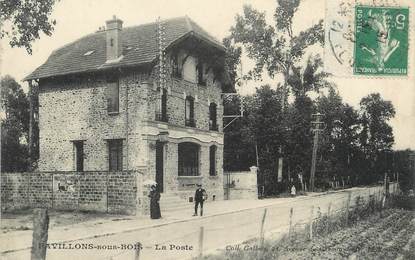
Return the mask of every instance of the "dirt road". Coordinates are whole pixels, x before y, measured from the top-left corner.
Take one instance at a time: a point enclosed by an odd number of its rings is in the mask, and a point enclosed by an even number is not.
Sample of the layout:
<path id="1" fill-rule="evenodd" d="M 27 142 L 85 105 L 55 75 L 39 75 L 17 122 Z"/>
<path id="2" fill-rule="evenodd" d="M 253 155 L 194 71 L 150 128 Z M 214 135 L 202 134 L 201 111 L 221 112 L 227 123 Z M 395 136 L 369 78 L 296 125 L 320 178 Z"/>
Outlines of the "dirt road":
<path id="1" fill-rule="evenodd" d="M 330 206 L 332 212 L 344 207 L 350 192 L 352 205 L 358 195 L 366 198 L 371 194 L 379 194 L 380 186 L 371 188 L 356 188 L 342 192 L 331 193 L 319 196 L 285 199 L 283 203 L 274 198 L 275 203 L 267 206 L 214 215 L 201 218 L 197 217 L 169 224 L 127 232 L 118 233 L 100 237 L 74 241 L 52 246 L 47 250 L 47 259 L 132 259 L 137 259 L 135 253 L 134 246 L 138 241 L 143 246 L 139 259 L 185 259 L 197 256 L 200 252 L 211 253 L 218 249 L 235 250 L 240 242 L 258 236 L 264 212 L 267 208 L 264 230 L 269 234 L 275 232 L 284 232 L 288 229 L 290 209 L 293 208 L 293 215 L 292 220 L 293 224 L 309 220 L 311 205 L 315 208 L 314 215 L 319 211 L 325 214 Z M 3 255 L 3 259 L 30 259 L 30 250 L 22 250 Z M 202 248 L 199 248 L 203 239 Z"/>

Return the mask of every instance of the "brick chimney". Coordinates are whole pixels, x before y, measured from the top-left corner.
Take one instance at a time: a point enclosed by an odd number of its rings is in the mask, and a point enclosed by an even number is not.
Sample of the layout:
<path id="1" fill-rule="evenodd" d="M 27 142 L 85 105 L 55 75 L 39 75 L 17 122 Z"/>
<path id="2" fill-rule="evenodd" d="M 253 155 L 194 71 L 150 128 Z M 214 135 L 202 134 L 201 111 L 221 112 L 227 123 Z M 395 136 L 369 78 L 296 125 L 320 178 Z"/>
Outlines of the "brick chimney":
<path id="1" fill-rule="evenodd" d="M 107 62 L 115 60 L 119 58 L 122 54 L 122 50 L 121 33 L 123 21 L 119 19 L 114 15 L 112 19 L 107 21 L 106 22 L 106 57 Z"/>

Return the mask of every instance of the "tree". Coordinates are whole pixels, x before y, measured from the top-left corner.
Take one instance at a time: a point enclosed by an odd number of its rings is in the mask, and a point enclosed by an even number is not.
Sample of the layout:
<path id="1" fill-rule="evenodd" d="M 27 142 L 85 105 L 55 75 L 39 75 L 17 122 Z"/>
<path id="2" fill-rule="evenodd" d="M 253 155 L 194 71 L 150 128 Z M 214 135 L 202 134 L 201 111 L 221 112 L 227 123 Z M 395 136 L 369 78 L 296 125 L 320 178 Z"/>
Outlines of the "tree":
<path id="1" fill-rule="evenodd" d="M 1 171 L 24 171 L 28 169 L 29 163 L 28 149 L 27 145 L 28 141 L 29 125 L 29 102 L 27 97 L 23 91 L 21 86 L 10 76 L 6 76 L 1 79 L 1 100 L 4 116 L 1 121 Z"/>
<path id="2" fill-rule="evenodd" d="M 363 98 L 360 102 L 360 118 L 362 126 L 362 130 L 360 134 L 360 140 L 363 152 L 365 156 L 371 163 L 371 168 L 374 172 L 374 173 L 382 176 L 385 170 L 380 158 L 386 156 L 386 152 L 390 151 L 394 142 L 394 138 L 392 128 L 388 123 L 389 120 L 395 116 L 395 109 L 390 101 L 383 100 L 379 93 L 373 93 Z"/>
<path id="3" fill-rule="evenodd" d="M 268 150 L 273 153 L 269 158 L 268 165 L 274 164 L 280 154 L 279 149 L 283 144 L 294 146 L 303 143 L 311 143 L 306 139 L 309 135 L 300 135 L 305 131 L 302 127 L 308 114 L 311 115 L 312 110 L 304 111 L 313 108 L 312 102 L 305 94 L 311 90 L 316 90 L 325 85 L 323 82 L 326 75 L 320 71 L 322 61 L 317 57 L 310 57 L 305 66 L 300 63 L 308 47 L 318 43 L 322 44 L 324 40 L 323 21 L 322 21 L 295 35 L 293 28 L 293 18 L 300 4 L 300 0 L 277 0 L 277 6 L 274 12 L 275 25 L 269 25 L 266 21 L 264 12 L 260 12 L 248 5 L 244 5 L 243 14 L 236 16 L 236 23 L 231 29 L 231 37 L 235 44 L 242 44 L 246 51 L 248 57 L 256 63 L 254 67 L 245 77 L 249 79 L 261 79 L 264 71 L 273 79 L 277 74 L 283 75 L 283 82 L 279 86 L 281 110 L 277 124 L 279 126 L 277 135 L 285 138 L 278 138 L 279 143 L 273 143 L 275 149 Z M 287 115 L 289 108 L 287 100 L 290 88 L 294 94 L 297 101 L 291 109 L 297 125 L 290 126 L 291 115 Z M 299 157 L 304 158 L 304 149 L 292 147 L 284 147 L 294 161 L 299 161 L 294 153 L 301 153 Z M 264 124 L 257 127 L 267 128 L 272 125 Z M 290 128 L 293 133 L 287 133 Z M 264 170 L 263 165 L 259 169 Z"/>
<path id="4" fill-rule="evenodd" d="M 32 52 L 32 42 L 40 37 L 39 33 L 42 32 L 49 36 L 52 34 L 56 21 L 49 18 L 56 0 L 0 0 L 0 20 L 3 23 L 0 30 L 0 38 L 8 37 L 10 46 L 15 47 L 24 47 L 30 55 Z"/>
<path id="5" fill-rule="evenodd" d="M 392 127 L 388 123 L 389 120 L 395 116 L 395 110 L 391 102 L 383 100 L 379 93 L 374 93 L 363 98 L 360 102 L 362 123 L 363 124 L 362 137 L 362 144 L 368 157 L 375 160 L 379 152 L 391 149 L 394 142 Z"/>
<path id="6" fill-rule="evenodd" d="M 346 181 L 350 178 L 350 182 L 356 177 L 360 170 L 360 168 L 354 166 L 358 164 L 358 157 L 359 153 L 358 146 L 358 132 L 360 128 L 359 120 L 357 111 L 352 107 L 347 104 L 343 103 L 342 99 L 335 88 L 329 88 L 328 95 L 323 95 L 317 99 L 317 110 L 324 115 L 323 121 L 325 125 L 325 128 L 322 134 L 322 143 L 319 150 L 324 162 L 322 166 L 325 167 L 322 171 L 328 174 L 326 177 L 333 181 L 334 176 L 338 180 L 342 179 Z"/>
<path id="7" fill-rule="evenodd" d="M 392 172 L 394 176 L 388 176 L 395 179 L 399 178 L 400 189 L 405 192 L 409 191 L 410 189 L 415 190 L 415 151 L 407 149 L 408 150 L 401 150 L 395 151 L 392 155 L 392 162 L 393 166 L 392 168 Z M 399 174 L 399 177 L 396 175 Z"/>
<path id="8" fill-rule="evenodd" d="M 225 65 L 226 71 L 229 77 L 230 84 L 230 88 L 224 90 L 224 92 L 235 92 L 235 88 L 240 82 L 238 81 L 237 74 L 237 69 L 238 65 L 240 62 L 242 51 L 241 47 L 235 46 L 232 41 L 231 37 L 225 37 L 223 40 L 223 45 L 224 45 L 226 49 L 225 60 Z"/>
<path id="9" fill-rule="evenodd" d="M 260 78 L 264 68 L 272 79 L 276 74 L 282 74 L 284 78 L 283 86 L 284 90 L 289 85 L 292 87 L 288 81 L 290 73 L 303 56 L 305 52 L 306 48 L 317 43 L 323 43 L 324 39 L 323 22 L 321 19 L 317 24 L 301 32 L 297 35 L 294 35 L 292 21 L 295 13 L 299 6 L 301 0 L 277 0 L 278 4 L 274 14 L 275 26 L 268 25 L 265 19 L 265 13 L 258 11 L 247 5 L 244 6 L 244 14 L 236 16 L 236 24 L 231 29 L 231 35 L 236 43 L 241 43 L 246 48 L 248 57 L 255 61 L 255 66 L 253 70 L 248 73 L 249 77 L 257 79 Z"/>

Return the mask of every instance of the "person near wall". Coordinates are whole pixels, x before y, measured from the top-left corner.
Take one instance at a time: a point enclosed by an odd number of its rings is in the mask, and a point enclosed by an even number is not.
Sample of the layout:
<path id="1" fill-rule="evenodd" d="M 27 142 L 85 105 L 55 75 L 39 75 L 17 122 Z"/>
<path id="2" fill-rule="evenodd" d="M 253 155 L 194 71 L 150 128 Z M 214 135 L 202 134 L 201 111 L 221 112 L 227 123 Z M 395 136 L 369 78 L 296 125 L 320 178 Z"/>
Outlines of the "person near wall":
<path id="1" fill-rule="evenodd" d="M 161 218 L 161 215 L 159 202 L 160 198 L 160 194 L 156 187 L 156 185 L 152 185 L 150 188 L 150 192 L 148 196 L 150 197 L 150 215 L 151 219 L 157 219 Z"/>
<path id="2" fill-rule="evenodd" d="M 291 191 L 291 196 L 294 197 L 296 196 L 296 188 L 294 184 L 292 184 Z"/>
<path id="3" fill-rule="evenodd" d="M 207 198 L 207 194 L 205 190 L 203 189 L 201 184 L 198 184 L 197 187 L 194 198 L 195 198 L 195 208 L 194 215 L 192 216 L 197 216 L 197 211 L 200 204 L 200 216 L 203 216 L 203 203 Z"/>

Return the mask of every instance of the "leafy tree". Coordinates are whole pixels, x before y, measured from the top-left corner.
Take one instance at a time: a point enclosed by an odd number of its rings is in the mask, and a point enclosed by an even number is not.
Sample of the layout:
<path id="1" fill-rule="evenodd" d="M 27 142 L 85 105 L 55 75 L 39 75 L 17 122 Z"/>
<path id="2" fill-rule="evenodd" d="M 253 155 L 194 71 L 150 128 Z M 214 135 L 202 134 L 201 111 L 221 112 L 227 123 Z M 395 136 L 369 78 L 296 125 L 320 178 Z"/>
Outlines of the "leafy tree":
<path id="1" fill-rule="evenodd" d="M 342 99 L 335 88 L 330 88 L 328 95 L 321 96 L 317 100 L 317 110 L 324 115 L 325 130 L 322 134 L 322 139 L 323 141 L 319 149 L 321 157 L 325 163 L 323 166 L 327 167 L 322 171 L 327 173 L 326 177 L 332 180 L 335 175 L 337 180 L 342 179 L 351 183 L 355 178 L 359 171 L 359 167 L 354 167 L 356 164 L 359 152 L 358 147 L 358 132 L 360 128 L 359 120 L 357 111 L 352 107 L 347 104 L 343 103 Z"/>
<path id="2" fill-rule="evenodd" d="M 391 175 L 393 176 L 389 176 L 392 180 L 396 180 L 396 178 L 399 178 L 399 184 L 402 191 L 406 192 L 411 189 L 415 190 L 415 152 L 408 149 L 406 150 L 402 150 L 394 151 L 392 155 L 392 163 L 393 165 Z M 413 160 L 411 162 L 411 155 Z M 399 174 L 399 177 L 396 175 Z"/>
<path id="3" fill-rule="evenodd" d="M 42 32 L 49 36 L 52 34 L 56 21 L 49 18 L 51 14 L 53 6 L 57 0 L 0 0 L 0 20 L 3 23 L 0 30 L 0 38 L 8 37 L 10 46 L 15 47 L 24 47 L 30 55 L 32 52 L 32 42 L 40 37 L 39 33 Z"/>
<path id="4" fill-rule="evenodd" d="M 373 93 L 363 98 L 360 102 L 360 110 L 362 127 L 361 136 L 361 144 L 366 157 L 373 162 L 376 162 L 380 154 L 385 151 L 391 149 L 394 142 L 394 138 L 392 128 L 388 123 L 389 120 L 395 116 L 395 110 L 391 102 L 383 100 L 379 93 Z"/>
<path id="5" fill-rule="evenodd" d="M 1 171 L 24 171 L 28 169 L 29 163 L 27 142 L 28 144 L 29 120 L 29 102 L 27 97 L 23 91 L 21 86 L 10 76 L 6 76 L 1 79 L 1 99 L 4 116 L 1 121 L 1 136 L 2 140 L 1 145 Z"/>
<path id="6" fill-rule="evenodd" d="M 311 100 L 306 96 L 307 92 L 326 86 L 325 82 L 326 74 L 321 71 L 322 60 L 317 56 L 308 58 L 306 65 L 301 65 L 302 59 L 308 47 L 318 43 L 322 44 L 324 39 L 323 24 L 322 20 L 317 24 L 297 34 L 293 31 L 293 18 L 300 4 L 300 0 L 277 0 L 277 5 L 274 14 L 275 25 L 269 25 L 265 18 L 265 13 L 256 10 L 248 5 L 244 6 L 243 14 L 236 16 L 236 23 L 231 29 L 231 37 L 235 44 L 242 44 L 250 58 L 255 62 L 255 67 L 245 76 L 249 79 L 260 79 L 265 70 L 272 79 L 278 74 L 283 75 L 283 82 L 279 87 L 281 107 L 277 119 L 278 131 L 273 135 L 278 137 L 276 142 L 266 143 L 264 147 L 259 148 L 273 154 L 264 157 L 269 160 L 263 163 L 269 167 L 260 166 L 260 170 L 275 171 L 275 163 L 280 153 L 278 148 L 282 145 L 291 145 L 291 147 L 285 147 L 283 151 L 287 150 L 288 157 L 292 160 L 288 165 L 299 163 L 304 159 L 308 147 L 300 148 L 301 144 L 306 144 L 310 147 L 311 140 L 307 140 L 309 129 L 307 119 L 311 114 L 313 105 Z M 264 129 L 275 126 L 268 124 L 273 122 L 261 121 L 261 116 L 253 122 L 260 124 L 256 127 Z M 296 102 L 289 108 L 287 100 L 289 88 L 295 94 Z M 271 144 L 274 149 L 267 149 Z M 291 129 L 291 133 L 286 131 Z"/>
<path id="7" fill-rule="evenodd" d="M 310 97 L 304 95 L 300 95 L 295 100 L 288 108 L 286 120 L 286 125 L 289 130 L 287 136 L 285 143 L 285 153 L 287 161 L 286 166 L 291 178 L 293 178 L 296 182 L 298 174 L 304 177 L 304 183 L 309 176 L 309 170 L 311 165 L 312 143 L 311 123 L 312 119 L 311 116 L 314 110 L 314 104 Z"/>
<path id="8" fill-rule="evenodd" d="M 224 92 L 235 92 L 235 86 L 239 84 L 240 82 L 238 81 L 237 72 L 238 74 L 237 69 L 238 65 L 240 62 L 242 50 L 241 47 L 235 46 L 232 41 L 233 40 L 229 37 L 225 37 L 223 40 L 223 44 L 226 48 L 225 60 L 225 64 L 226 70 L 228 74 L 231 87 L 229 89 L 225 89 Z"/>
<path id="9" fill-rule="evenodd" d="M 268 74 L 272 78 L 277 74 L 282 74 L 284 78 L 283 86 L 284 90 L 289 84 L 288 79 L 291 71 L 296 69 L 296 63 L 300 61 L 305 52 L 306 48 L 317 43 L 322 43 L 324 39 L 323 22 L 322 20 L 317 24 L 301 32 L 297 35 L 294 35 L 292 21 L 295 13 L 298 9 L 300 2 L 299 0 L 277 0 L 277 6 L 274 14 L 275 26 L 268 25 L 265 19 L 265 13 L 256 10 L 250 6 L 244 5 L 243 15 L 236 15 L 236 24 L 231 29 L 231 35 L 236 43 L 241 43 L 246 48 L 248 57 L 255 61 L 255 66 L 253 70 L 249 72 L 249 77 L 259 79 L 265 68 Z"/>

